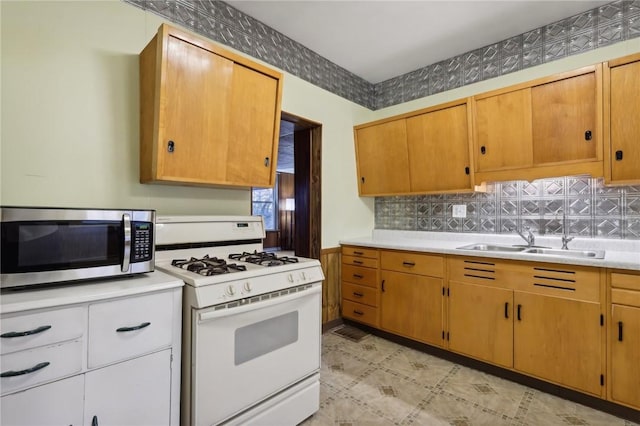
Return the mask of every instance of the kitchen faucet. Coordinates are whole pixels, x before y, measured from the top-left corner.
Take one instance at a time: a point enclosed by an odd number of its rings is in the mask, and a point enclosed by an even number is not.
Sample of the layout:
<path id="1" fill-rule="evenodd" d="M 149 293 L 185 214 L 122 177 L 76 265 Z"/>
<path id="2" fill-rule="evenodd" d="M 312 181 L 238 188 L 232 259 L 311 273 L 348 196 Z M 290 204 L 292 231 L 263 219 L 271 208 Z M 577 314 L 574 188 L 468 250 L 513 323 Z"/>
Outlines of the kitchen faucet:
<path id="1" fill-rule="evenodd" d="M 568 243 L 574 239 L 574 237 L 568 235 L 567 222 L 566 215 L 564 211 L 562 211 L 563 219 L 563 234 L 561 239 L 562 241 L 562 248 L 560 249 L 567 250 L 568 250 Z"/>
<path id="2" fill-rule="evenodd" d="M 523 238 L 527 243 L 527 247 L 531 248 L 532 247 L 534 246 L 535 242 L 535 237 L 528 226 L 524 229 L 528 232 L 528 235 L 526 236 L 519 230 L 518 229 L 514 227 L 513 230 L 515 230 L 521 238 Z"/>

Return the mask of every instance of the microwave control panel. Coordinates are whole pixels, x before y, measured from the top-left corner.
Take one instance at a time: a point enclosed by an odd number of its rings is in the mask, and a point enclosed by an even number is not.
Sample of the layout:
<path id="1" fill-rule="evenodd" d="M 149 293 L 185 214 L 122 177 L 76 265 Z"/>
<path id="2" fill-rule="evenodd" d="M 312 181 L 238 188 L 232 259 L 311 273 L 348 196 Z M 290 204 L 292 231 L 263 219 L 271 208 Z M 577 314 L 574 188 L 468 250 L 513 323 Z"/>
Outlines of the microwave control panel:
<path id="1" fill-rule="evenodd" d="M 132 239 L 131 262 L 142 262 L 151 260 L 153 256 L 153 252 L 152 248 L 153 244 L 153 224 L 149 222 L 132 222 Z"/>

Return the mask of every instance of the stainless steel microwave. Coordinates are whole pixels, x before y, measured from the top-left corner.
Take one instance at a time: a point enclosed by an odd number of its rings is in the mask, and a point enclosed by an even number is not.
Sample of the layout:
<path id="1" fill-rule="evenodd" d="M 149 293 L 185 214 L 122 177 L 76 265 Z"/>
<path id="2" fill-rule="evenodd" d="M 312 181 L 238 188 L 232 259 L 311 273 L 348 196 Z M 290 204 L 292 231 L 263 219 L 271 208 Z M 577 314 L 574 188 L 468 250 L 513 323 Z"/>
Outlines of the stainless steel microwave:
<path id="1" fill-rule="evenodd" d="M 0 287 L 5 288 L 76 281 L 148 272 L 154 270 L 154 240 L 155 210 L 121 210 L 54 208 L 0 207 L 1 226 L 0 235 L 1 244 Z"/>

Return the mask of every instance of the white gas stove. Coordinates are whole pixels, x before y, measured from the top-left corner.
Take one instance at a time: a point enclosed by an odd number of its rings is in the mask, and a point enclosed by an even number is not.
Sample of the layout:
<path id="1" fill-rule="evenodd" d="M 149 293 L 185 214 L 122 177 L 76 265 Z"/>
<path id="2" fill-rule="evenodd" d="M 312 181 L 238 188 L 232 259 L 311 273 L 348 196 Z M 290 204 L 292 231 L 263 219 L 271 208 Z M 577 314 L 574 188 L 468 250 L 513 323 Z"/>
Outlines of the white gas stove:
<path id="1" fill-rule="evenodd" d="M 319 409 L 319 386 L 322 270 L 317 260 L 264 252 L 262 243 L 265 233 L 261 217 L 213 216 L 161 216 L 156 219 L 156 268 L 184 280 L 183 339 L 183 389 L 182 424 L 297 424 Z"/>

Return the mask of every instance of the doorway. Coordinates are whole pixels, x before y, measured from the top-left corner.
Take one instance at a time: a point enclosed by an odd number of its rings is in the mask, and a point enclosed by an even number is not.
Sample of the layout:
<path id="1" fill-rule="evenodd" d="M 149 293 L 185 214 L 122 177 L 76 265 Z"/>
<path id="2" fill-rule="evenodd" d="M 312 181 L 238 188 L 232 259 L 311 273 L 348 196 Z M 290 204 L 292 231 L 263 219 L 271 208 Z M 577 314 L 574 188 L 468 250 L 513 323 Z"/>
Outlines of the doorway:
<path id="1" fill-rule="evenodd" d="M 321 246 L 321 124 L 282 111 L 278 155 L 276 186 L 273 192 L 275 197 L 276 229 L 268 232 L 265 241 L 265 248 L 278 249 L 291 252 L 296 256 L 319 259 Z"/>

